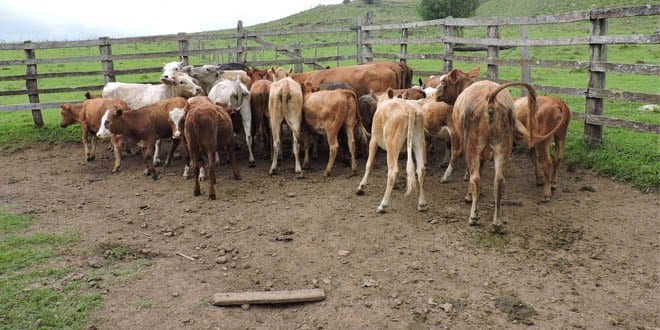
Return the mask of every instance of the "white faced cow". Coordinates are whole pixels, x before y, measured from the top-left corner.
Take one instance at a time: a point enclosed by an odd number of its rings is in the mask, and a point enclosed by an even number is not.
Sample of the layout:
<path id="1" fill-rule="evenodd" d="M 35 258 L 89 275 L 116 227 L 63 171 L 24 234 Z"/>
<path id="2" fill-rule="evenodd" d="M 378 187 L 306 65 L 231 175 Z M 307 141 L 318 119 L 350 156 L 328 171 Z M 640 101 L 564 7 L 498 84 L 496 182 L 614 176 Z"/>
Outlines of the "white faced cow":
<path id="1" fill-rule="evenodd" d="M 163 71 L 160 77 L 160 79 L 172 79 L 172 78 L 176 72 L 178 72 L 182 70 L 184 66 L 183 67 L 184 62 L 182 61 L 178 62 L 174 61 L 175 62 L 170 62 L 165 64 L 163 68 Z"/>
<path id="2" fill-rule="evenodd" d="M 246 85 L 241 82 L 238 76 L 235 80 L 222 80 L 216 83 L 210 91 L 208 97 L 214 103 L 221 103 L 238 111 L 240 115 L 248 149 L 249 155 L 249 166 L 253 168 L 255 161 L 252 149 L 252 141 L 251 126 L 252 118 L 249 91 Z"/>

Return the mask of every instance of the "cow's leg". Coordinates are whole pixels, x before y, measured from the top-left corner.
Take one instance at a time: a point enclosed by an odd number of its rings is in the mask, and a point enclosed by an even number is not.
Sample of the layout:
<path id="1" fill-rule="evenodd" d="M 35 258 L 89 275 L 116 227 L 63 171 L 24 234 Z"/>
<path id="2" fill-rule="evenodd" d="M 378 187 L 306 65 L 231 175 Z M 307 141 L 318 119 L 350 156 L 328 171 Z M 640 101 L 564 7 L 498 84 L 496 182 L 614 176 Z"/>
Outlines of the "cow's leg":
<path id="1" fill-rule="evenodd" d="M 530 158 L 533 164 L 536 184 L 537 186 L 541 186 L 544 184 L 543 171 L 543 165 L 541 160 L 543 156 L 541 155 L 543 147 L 540 142 L 536 147 L 530 148 Z"/>
<path id="2" fill-rule="evenodd" d="M 351 159 L 351 176 L 353 176 L 357 174 L 358 168 L 356 157 L 355 131 L 354 127 L 345 127 L 346 135 L 347 135 L 348 147 L 350 153 Z"/>
<path id="3" fill-rule="evenodd" d="M 334 164 L 337 154 L 339 147 L 338 139 L 337 138 L 338 130 L 331 132 L 326 132 L 329 149 L 329 156 L 327 165 L 325 170 L 322 176 L 328 176 L 330 173 Z"/>
<path id="4" fill-rule="evenodd" d="M 191 156 L 193 172 L 194 176 L 193 179 L 193 195 L 198 197 L 201 193 L 200 188 L 199 176 L 200 172 L 200 167 L 199 155 L 197 155 L 197 152 L 191 152 Z"/>
<path id="5" fill-rule="evenodd" d="M 255 161 L 252 149 L 252 144 L 253 140 L 251 130 L 251 126 L 252 118 L 251 109 L 249 103 L 249 99 L 246 99 L 241 108 L 240 112 L 247 145 L 249 156 L 249 167 L 255 167 Z"/>
<path id="6" fill-rule="evenodd" d="M 565 136 L 555 136 L 555 150 L 553 162 L 552 178 L 551 180 L 552 184 L 551 188 L 556 190 L 557 184 L 558 170 L 562 162 L 563 158 L 563 149 L 565 140 Z"/>
<path id="7" fill-rule="evenodd" d="M 83 143 L 86 160 L 87 162 L 92 161 L 90 154 L 88 142 L 88 135 L 89 137 L 88 131 L 86 128 L 86 126 L 82 127 L 82 143 Z"/>
<path id="8" fill-rule="evenodd" d="M 373 133 L 368 146 L 368 156 L 363 177 L 359 185 L 358 189 L 356 193 L 358 195 L 364 195 L 364 190 L 366 186 L 368 177 L 373 166 L 375 158 L 377 151 L 377 144 L 376 139 Z"/>
<path id="9" fill-rule="evenodd" d="M 180 140 L 181 139 L 172 139 L 172 142 L 171 147 L 168 153 L 165 161 L 164 166 L 169 166 L 173 157 L 175 151 L 179 144 Z"/>
<path id="10" fill-rule="evenodd" d="M 272 162 L 271 167 L 269 173 L 271 175 L 275 174 L 277 168 L 278 156 L 279 154 L 281 141 L 280 140 L 281 124 L 283 119 L 281 114 L 278 110 L 270 116 L 270 124 L 272 135 L 272 143 L 273 141 L 271 156 Z"/>
<path id="11" fill-rule="evenodd" d="M 216 200 L 215 185 L 216 181 L 215 170 L 215 161 L 216 149 L 214 144 L 211 144 L 211 146 L 207 148 L 207 154 L 208 178 L 209 176 L 208 185 L 208 198 L 211 200 Z"/>
<path id="12" fill-rule="evenodd" d="M 415 134 L 413 138 L 413 144 L 415 159 L 417 170 L 416 172 L 418 180 L 419 190 L 418 206 L 417 207 L 418 211 L 427 211 L 428 209 L 427 203 L 425 198 L 424 189 L 424 185 L 426 173 L 426 167 L 425 169 L 426 159 L 426 146 L 424 134 L 423 129 L 415 130 Z M 415 127 L 422 127 L 423 123 L 422 118 L 416 118 Z"/>
<path id="13" fill-rule="evenodd" d="M 147 168 L 146 169 L 144 173 L 145 176 L 151 175 L 151 176 L 153 180 L 157 180 L 158 176 L 156 170 L 152 161 L 154 156 L 155 150 L 158 143 L 157 141 L 153 142 L 149 140 L 146 144 L 145 155 L 144 154 L 145 160 L 145 164 Z"/>
<path id="14" fill-rule="evenodd" d="M 303 178 L 304 174 L 302 168 L 299 155 L 300 143 L 301 132 L 302 118 L 302 114 L 291 109 L 287 111 L 286 116 L 286 120 L 289 127 L 292 133 L 293 139 L 293 150 L 295 161 L 295 173 L 298 173 L 298 178 Z"/>
<path id="15" fill-rule="evenodd" d="M 460 144 L 458 133 L 455 129 L 450 129 L 451 143 L 451 149 L 450 160 L 447 168 L 443 176 L 440 181 L 442 183 L 446 183 L 451 175 L 458 159 L 461 153 L 461 149 Z"/>
<path id="16" fill-rule="evenodd" d="M 113 173 L 118 172 L 121 164 L 121 153 L 123 141 L 123 137 L 121 135 L 117 135 L 113 134 L 111 137 L 111 143 L 113 147 L 114 151 L 113 149 L 115 160 L 114 165 L 112 171 Z"/>
<path id="17" fill-rule="evenodd" d="M 98 141 L 97 136 L 94 134 L 92 134 L 91 137 L 91 156 L 89 159 L 92 161 L 96 160 L 95 159 L 96 150 Z"/>
<path id="18" fill-rule="evenodd" d="M 398 159 L 401 147 L 405 141 L 404 133 L 397 134 L 392 138 L 388 138 L 387 145 L 387 163 L 388 169 L 386 189 L 382 200 L 376 211 L 380 213 L 384 213 L 389 205 L 390 204 L 391 194 L 397 179 L 399 170 L 398 165 Z"/>
<path id="19" fill-rule="evenodd" d="M 472 204 L 470 212 L 469 221 L 469 225 L 477 225 L 479 221 L 478 208 L 479 195 L 481 190 L 480 177 L 480 157 L 479 152 L 472 152 L 472 151 L 469 145 L 465 153 L 467 171 L 470 173 L 470 176 L 468 188 L 468 192 L 471 196 L 471 200 Z"/>
<path id="20" fill-rule="evenodd" d="M 544 200 L 549 200 L 552 194 L 552 184 L 553 166 L 553 162 L 550 155 L 550 145 L 549 141 L 544 141 L 537 147 L 538 159 L 539 165 L 542 166 L 543 172 L 543 177 L 544 193 L 543 191 Z"/>
<path id="21" fill-rule="evenodd" d="M 153 157 L 153 165 L 156 166 L 160 166 L 161 161 L 159 157 L 160 149 L 161 139 L 157 139 L 155 143 Z"/>
<path id="22" fill-rule="evenodd" d="M 301 135 L 303 146 L 304 154 L 303 161 L 302 165 L 303 169 L 307 169 L 309 165 L 309 160 L 310 140 L 310 136 L 311 134 L 305 130 L 301 132 L 302 137 Z"/>
<path id="23" fill-rule="evenodd" d="M 502 143 L 494 148 L 494 152 L 495 172 L 494 183 L 494 187 L 495 209 L 493 219 L 493 231 L 497 232 L 501 231 L 503 222 L 502 217 L 502 209 L 501 202 L 505 187 L 505 170 L 508 158 L 511 151 L 511 145 L 507 146 Z"/>

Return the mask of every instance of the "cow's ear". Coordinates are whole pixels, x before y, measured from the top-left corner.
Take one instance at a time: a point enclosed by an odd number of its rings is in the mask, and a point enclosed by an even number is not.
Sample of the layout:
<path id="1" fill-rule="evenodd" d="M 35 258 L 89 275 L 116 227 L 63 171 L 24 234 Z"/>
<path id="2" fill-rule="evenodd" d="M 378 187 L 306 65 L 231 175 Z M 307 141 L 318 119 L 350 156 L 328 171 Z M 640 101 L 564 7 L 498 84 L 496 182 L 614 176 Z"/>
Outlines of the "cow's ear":
<path id="1" fill-rule="evenodd" d="M 477 77 L 480 71 L 480 67 L 478 66 L 477 66 L 473 68 L 468 72 L 468 76 L 473 79 Z"/>
<path id="2" fill-rule="evenodd" d="M 288 72 L 290 75 L 293 71 L 293 67 L 290 67 L 289 71 Z"/>
<path id="3" fill-rule="evenodd" d="M 423 80 L 420 78 L 418 78 L 418 81 L 421 88 L 423 85 Z"/>
<path id="4" fill-rule="evenodd" d="M 400 98 L 404 99 L 408 99 L 408 93 L 407 91 L 405 92 L 401 95 L 400 94 Z"/>
<path id="5" fill-rule="evenodd" d="M 189 65 L 182 67 L 180 71 L 183 72 L 190 74 L 192 71 L 193 66 Z"/>
<path id="6" fill-rule="evenodd" d="M 388 87 L 387 91 L 387 95 L 389 99 L 392 99 L 394 95 L 393 89 L 390 87 Z"/>
<path id="7" fill-rule="evenodd" d="M 120 117 L 122 116 L 123 112 L 123 110 L 121 109 L 116 109 L 115 117 L 119 118 Z"/>
<path id="8" fill-rule="evenodd" d="M 71 108 L 71 104 L 69 103 L 64 103 L 66 104 L 62 104 L 61 103 L 60 108 L 65 111 L 69 111 Z"/>
<path id="9" fill-rule="evenodd" d="M 449 81 L 450 82 L 455 82 L 458 78 L 458 77 L 460 70 L 458 69 L 454 69 L 447 74 L 445 80 Z"/>

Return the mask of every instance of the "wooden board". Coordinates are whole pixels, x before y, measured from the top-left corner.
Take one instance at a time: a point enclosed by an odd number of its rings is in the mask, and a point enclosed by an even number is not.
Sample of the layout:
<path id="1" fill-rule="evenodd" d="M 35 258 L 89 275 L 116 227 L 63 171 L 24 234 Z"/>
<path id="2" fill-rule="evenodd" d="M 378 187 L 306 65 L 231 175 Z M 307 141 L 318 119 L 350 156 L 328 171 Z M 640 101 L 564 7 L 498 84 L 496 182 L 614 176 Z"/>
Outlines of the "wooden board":
<path id="1" fill-rule="evenodd" d="M 267 291 L 245 292 L 221 293 L 214 294 L 212 304 L 218 306 L 238 305 L 247 304 L 278 304 L 285 303 L 308 302 L 319 301 L 325 299 L 325 292 L 321 289 L 301 289 L 303 290 L 281 291 Z"/>

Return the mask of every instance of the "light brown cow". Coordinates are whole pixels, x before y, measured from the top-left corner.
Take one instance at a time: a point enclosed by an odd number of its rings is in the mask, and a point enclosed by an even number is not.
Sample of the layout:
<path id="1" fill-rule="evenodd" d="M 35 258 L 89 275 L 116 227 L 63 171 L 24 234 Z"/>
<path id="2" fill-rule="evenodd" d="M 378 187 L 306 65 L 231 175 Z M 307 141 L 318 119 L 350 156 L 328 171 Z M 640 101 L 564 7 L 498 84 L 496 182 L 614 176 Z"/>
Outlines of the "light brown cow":
<path id="1" fill-rule="evenodd" d="M 505 181 L 504 172 L 512 150 L 513 139 L 517 126 L 514 110 L 514 103 L 506 87 L 514 86 L 523 86 L 528 90 L 531 116 L 528 116 L 529 138 L 533 140 L 532 134 L 535 130 L 536 95 L 534 89 L 530 85 L 522 83 L 512 83 L 501 85 L 487 80 L 474 82 L 479 71 L 477 67 L 467 74 L 457 69 L 451 71 L 442 78 L 437 95 L 438 99 L 453 105 L 453 126 L 451 130 L 451 161 L 442 180 L 446 180 L 451 173 L 457 156 L 463 151 L 465 154 L 466 166 L 469 177 L 468 195 L 464 198 L 472 203 L 469 219 L 470 225 L 477 225 L 479 220 L 478 204 L 481 187 L 480 175 L 482 164 L 493 152 L 495 167 L 494 186 L 495 208 L 493 219 L 493 231 L 502 231 L 502 210 L 501 203 Z"/>
<path id="2" fill-rule="evenodd" d="M 250 101 L 252 116 L 252 120 L 251 124 L 252 128 L 252 136 L 256 137 L 257 135 L 261 136 L 263 142 L 264 152 L 268 153 L 271 147 L 270 140 L 271 136 L 270 127 L 267 122 L 268 118 L 268 106 L 270 90 L 272 82 L 266 79 L 261 79 L 253 82 L 252 86 L 250 89 Z"/>
<path id="3" fill-rule="evenodd" d="M 61 108 L 62 120 L 59 126 L 66 127 L 76 122 L 81 123 L 82 135 L 82 140 L 87 161 L 94 161 L 96 152 L 97 140 L 96 133 L 100 130 L 102 118 L 107 109 L 113 108 L 128 111 L 129 109 L 125 102 L 117 99 L 105 98 L 93 98 L 77 104 L 71 104 L 67 103 L 60 106 Z M 112 135 L 111 140 L 112 146 L 116 149 L 115 154 L 115 162 L 117 162 L 117 157 L 121 157 L 120 150 L 116 147 L 120 144 L 121 136 Z M 89 146 L 88 142 L 91 142 L 91 151 Z"/>
<path id="4" fill-rule="evenodd" d="M 192 97 L 185 106 L 184 110 L 186 114 L 183 120 L 185 139 L 188 152 L 192 161 L 192 165 L 194 173 L 194 180 L 193 195 L 197 196 L 201 195 L 199 181 L 201 165 L 201 159 L 204 155 L 207 159 L 208 173 L 208 196 L 210 200 L 216 200 L 215 185 L 216 181 L 215 170 L 215 155 L 218 150 L 223 150 L 228 153 L 232 168 L 234 177 L 237 180 L 241 178 L 236 162 L 234 152 L 234 142 L 232 122 L 229 115 L 224 107 L 214 104 L 206 96 Z"/>
<path id="5" fill-rule="evenodd" d="M 417 208 L 420 212 L 428 209 L 424 194 L 424 184 L 426 171 L 425 167 L 426 157 L 423 116 L 416 102 L 393 97 L 393 93 L 389 89 L 387 97 L 377 98 L 377 109 L 374 115 L 368 157 L 364 174 L 356 193 L 362 196 L 367 183 L 368 176 L 372 168 L 378 147 L 386 150 L 388 170 L 387 184 L 384 196 L 376 211 L 385 212 L 390 203 L 390 198 L 398 173 L 398 158 L 402 147 L 407 141 L 407 162 L 406 166 L 407 180 L 406 196 L 410 194 L 416 185 L 415 178 L 415 163 L 420 192 Z M 416 159 L 413 163 L 413 151 Z"/>
<path id="6" fill-rule="evenodd" d="M 299 143 L 301 135 L 303 95 L 302 90 L 299 84 L 289 77 L 285 77 L 275 81 L 271 85 L 268 108 L 269 114 L 273 145 L 272 152 L 272 164 L 269 172 L 271 175 L 275 174 L 277 167 L 277 163 L 280 150 L 280 134 L 282 121 L 285 120 L 293 135 L 293 151 L 295 159 L 295 172 L 298 173 L 300 178 L 304 176 L 299 158 Z M 276 74 L 275 79 L 278 79 Z"/>
<path id="7" fill-rule="evenodd" d="M 156 141 L 159 139 L 172 137 L 172 130 L 169 121 L 169 112 L 176 108 L 184 108 L 187 103 L 185 98 L 179 97 L 174 97 L 131 111 L 123 111 L 123 109 L 110 109 L 105 112 L 101 121 L 101 127 L 96 135 L 99 137 L 106 137 L 112 134 L 120 134 L 125 137 L 129 137 L 136 142 L 145 146 L 144 156 L 146 168 L 144 174 L 151 175 L 155 181 L 158 177 L 152 160 L 155 150 Z M 178 140 L 173 140 L 172 146 L 166 158 L 165 165 L 169 165 L 173 153 L 179 142 Z M 116 161 L 113 171 L 117 171 L 120 166 L 120 157 Z M 115 148 L 115 154 L 121 149 Z"/>
<path id="8" fill-rule="evenodd" d="M 306 95 L 304 99 L 303 109 L 304 127 L 305 134 L 304 143 L 305 155 L 303 163 L 303 168 L 307 167 L 309 163 L 309 153 L 310 143 L 308 133 L 310 132 L 318 134 L 326 135 L 329 148 L 329 153 L 328 162 L 325 170 L 322 176 L 328 176 L 333 166 L 339 147 L 338 137 L 340 129 L 344 127 L 347 137 L 348 146 L 351 157 L 351 163 L 352 175 L 357 174 L 357 166 L 355 144 L 355 129 L 358 128 L 358 133 L 361 139 L 366 141 L 367 132 L 362 125 L 357 108 L 357 97 L 353 91 L 342 89 L 320 91 Z"/>
<path id="9" fill-rule="evenodd" d="M 405 63 L 399 62 L 369 62 L 360 65 L 365 66 L 369 66 L 376 70 L 382 70 L 382 68 L 387 68 L 391 70 L 395 73 L 397 81 L 397 87 L 392 89 L 407 89 L 412 87 L 413 70 Z"/>
<path id="10" fill-rule="evenodd" d="M 430 87 L 433 88 L 437 88 L 440 84 L 441 80 L 441 76 L 432 75 L 427 78 L 421 79 L 420 77 L 419 81 L 421 89 L 425 89 Z"/>
<path id="11" fill-rule="evenodd" d="M 424 128 L 426 136 L 432 138 L 427 142 L 433 141 L 433 138 L 437 138 L 441 140 L 439 144 L 435 144 L 439 149 L 437 157 L 441 160 L 444 159 L 447 147 L 447 142 L 450 141 L 450 136 L 449 131 L 452 126 L 452 106 L 444 102 L 428 101 L 422 104 L 421 109 L 424 119 Z"/>
<path id="12" fill-rule="evenodd" d="M 535 168 L 536 184 L 544 186 L 543 196 L 546 201 L 551 197 L 553 188 L 556 188 L 557 178 L 557 171 L 561 163 L 563 156 L 563 149 L 566 138 L 571 115 L 570 109 L 561 99 L 551 96 L 537 96 L 537 103 L 536 119 L 537 125 L 533 133 L 535 140 L 531 142 L 536 146 L 530 148 L 530 155 Z M 527 122 L 527 117 L 530 113 L 527 96 L 514 100 L 516 117 L 523 124 Z M 516 143 L 527 144 L 523 134 L 516 134 Z M 550 154 L 551 142 L 554 137 L 555 149 L 554 158 Z"/>

